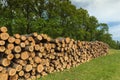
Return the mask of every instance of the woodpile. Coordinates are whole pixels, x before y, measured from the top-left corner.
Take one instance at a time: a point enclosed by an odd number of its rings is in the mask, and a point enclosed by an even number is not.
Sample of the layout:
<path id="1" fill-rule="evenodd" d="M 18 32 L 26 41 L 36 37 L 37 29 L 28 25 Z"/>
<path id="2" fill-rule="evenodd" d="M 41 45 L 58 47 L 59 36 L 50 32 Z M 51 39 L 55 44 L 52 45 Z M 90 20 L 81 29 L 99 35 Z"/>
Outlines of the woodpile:
<path id="1" fill-rule="evenodd" d="M 58 71 L 62 71 L 65 69 L 69 69 L 72 67 L 78 66 L 80 64 L 88 61 L 97 57 L 106 55 L 108 52 L 108 45 L 102 42 L 97 41 L 93 42 L 79 41 L 80 40 L 76 41 L 73 39 L 68 38 L 70 37 L 64 38 L 59 38 L 53 39 L 48 36 L 45 34 L 37 34 L 36 32 L 28 35 L 13 34 L 15 35 L 11 36 L 6 32 L 8 31 L 6 27 L 1 27 L 0 30 L 0 80 L 30 80 L 34 79 L 39 78 L 48 74 L 51 73 Z"/>

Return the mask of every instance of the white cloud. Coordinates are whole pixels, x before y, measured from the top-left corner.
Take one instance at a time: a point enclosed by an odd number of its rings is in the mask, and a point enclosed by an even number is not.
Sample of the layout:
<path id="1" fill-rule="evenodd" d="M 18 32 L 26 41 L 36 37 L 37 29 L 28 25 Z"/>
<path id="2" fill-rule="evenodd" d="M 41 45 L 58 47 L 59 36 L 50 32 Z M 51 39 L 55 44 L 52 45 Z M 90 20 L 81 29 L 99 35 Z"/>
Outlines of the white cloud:
<path id="1" fill-rule="evenodd" d="M 120 22 L 120 17 L 119 18 L 120 14 L 120 8 L 119 10 L 120 6 L 120 0 L 71 0 L 73 4 L 77 6 L 77 8 L 81 7 L 88 10 L 89 14 L 94 16 L 98 18 L 97 19 L 100 21 L 98 22 L 108 23 L 108 25 L 109 25 L 116 22 Z M 118 40 L 120 40 L 120 23 L 118 25 L 114 24 L 111 26 L 110 25 L 109 32 L 113 35 L 113 39 Z"/>
<path id="2" fill-rule="evenodd" d="M 120 22 L 120 17 L 118 17 L 120 14 L 120 9 L 119 11 L 120 5 L 120 0 L 103 0 L 105 1 L 101 0 L 71 0 L 73 4 L 74 4 L 78 7 L 82 7 L 86 9 L 87 9 L 90 14 L 95 16 L 102 22 L 114 22 L 119 20 Z"/>
<path id="3" fill-rule="evenodd" d="M 113 39 L 116 40 L 120 40 L 120 23 L 119 25 L 113 26 L 109 28 L 109 31 L 112 35 L 113 33 Z"/>

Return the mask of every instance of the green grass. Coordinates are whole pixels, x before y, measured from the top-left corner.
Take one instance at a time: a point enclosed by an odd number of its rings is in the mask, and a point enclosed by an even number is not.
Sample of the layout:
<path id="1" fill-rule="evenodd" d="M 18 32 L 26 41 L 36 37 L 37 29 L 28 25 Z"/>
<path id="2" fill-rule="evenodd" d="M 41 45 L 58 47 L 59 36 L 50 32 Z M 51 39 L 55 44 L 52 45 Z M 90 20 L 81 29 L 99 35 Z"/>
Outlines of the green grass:
<path id="1" fill-rule="evenodd" d="M 44 77 L 38 80 L 120 80 L 120 50 L 116 50 L 112 49 L 109 52 L 110 54 L 106 56 L 101 57 L 94 59 L 89 62 L 87 62 L 78 66 L 78 67 L 71 68 L 70 70 L 66 70 L 62 72 L 57 72 Z"/>

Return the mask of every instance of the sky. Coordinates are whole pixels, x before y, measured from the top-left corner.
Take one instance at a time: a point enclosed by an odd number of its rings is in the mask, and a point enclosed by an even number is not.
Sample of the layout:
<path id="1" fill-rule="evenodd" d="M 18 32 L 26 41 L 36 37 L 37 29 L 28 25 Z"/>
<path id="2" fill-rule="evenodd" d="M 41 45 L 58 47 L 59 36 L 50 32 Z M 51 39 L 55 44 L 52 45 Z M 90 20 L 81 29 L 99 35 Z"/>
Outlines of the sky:
<path id="1" fill-rule="evenodd" d="M 120 42 L 120 0 L 71 0 L 72 4 L 73 4 L 78 8 L 83 7 L 81 8 L 87 9 L 89 13 L 91 16 L 95 16 L 98 20 L 99 22 L 103 23 L 107 23 L 109 27 L 109 33 L 113 35 L 112 36 L 114 40 L 119 40 Z"/>

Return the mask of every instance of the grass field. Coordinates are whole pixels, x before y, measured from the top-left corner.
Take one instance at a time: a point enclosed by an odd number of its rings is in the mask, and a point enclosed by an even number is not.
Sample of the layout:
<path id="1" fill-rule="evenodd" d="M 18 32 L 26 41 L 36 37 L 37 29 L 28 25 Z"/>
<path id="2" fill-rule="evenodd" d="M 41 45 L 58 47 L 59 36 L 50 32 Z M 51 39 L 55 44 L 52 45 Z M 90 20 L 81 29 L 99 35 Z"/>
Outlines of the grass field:
<path id="1" fill-rule="evenodd" d="M 109 55 L 97 58 L 93 60 L 91 60 L 91 61 L 78 66 L 79 67 L 71 68 L 70 70 L 66 70 L 62 72 L 57 72 L 44 77 L 38 80 L 120 80 L 120 50 L 116 50 L 112 49 L 110 50 L 109 51 Z"/>

